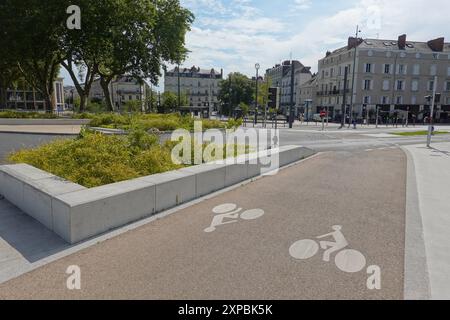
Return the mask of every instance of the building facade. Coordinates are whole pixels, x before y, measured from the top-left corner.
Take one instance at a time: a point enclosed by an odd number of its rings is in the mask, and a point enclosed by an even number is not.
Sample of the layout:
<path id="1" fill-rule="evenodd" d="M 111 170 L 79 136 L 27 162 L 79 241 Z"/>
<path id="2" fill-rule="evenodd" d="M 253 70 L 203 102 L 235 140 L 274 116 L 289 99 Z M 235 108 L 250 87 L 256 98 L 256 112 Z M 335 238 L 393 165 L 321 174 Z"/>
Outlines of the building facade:
<path id="1" fill-rule="evenodd" d="M 32 111 L 44 111 L 47 109 L 45 100 L 42 94 L 24 82 L 23 80 L 16 88 L 8 88 L 6 91 L 6 109 L 10 109 Z M 53 93 L 51 101 L 53 111 L 62 111 L 66 110 L 66 107 L 64 99 L 64 78 L 57 78 L 53 84 Z"/>
<path id="2" fill-rule="evenodd" d="M 219 72 L 214 69 L 203 69 L 193 66 L 192 69 L 177 67 L 165 73 L 164 90 L 178 95 L 178 91 L 179 93 L 186 95 L 190 107 L 209 107 L 209 115 L 214 111 L 218 111 L 219 105 L 218 95 L 219 93 L 219 85 L 223 78 L 223 69 Z"/>
<path id="3" fill-rule="evenodd" d="M 271 87 L 276 87 L 280 88 L 280 106 L 281 112 L 287 114 L 291 104 L 291 76 L 292 64 L 294 67 L 294 94 L 295 114 L 298 115 L 301 104 L 299 104 L 300 86 L 312 79 L 312 75 L 309 67 L 305 67 L 300 61 L 294 60 L 292 61 L 285 61 L 280 65 L 276 65 L 272 68 L 266 70 L 266 77 L 270 78 Z"/>
<path id="4" fill-rule="evenodd" d="M 342 110 L 344 91 L 344 79 L 345 67 L 348 71 L 346 100 L 347 106 L 353 104 L 353 116 L 360 119 L 375 116 L 377 107 L 384 114 L 398 113 L 403 117 L 413 118 L 419 121 L 430 114 L 430 106 L 424 97 L 432 94 L 435 76 L 438 76 L 437 91 L 442 94 L 441 102 L 437 107 L 436 117 L 437 121 L 446 122 L 450 120 L 450 43 L 445 43 L 444 38 L 440 38 L 426 42 L 408 41 L 406 35 L 401 35 L 397 40 L 361 39 L 349 38 L 347 46 L 326 54 L 319 62 L 318 71 L 317 112 L 325 108 L 329 110 L 330 116 L 335 118 L 342 116 Z"/>
<path id="5" fill-rule="evenodd" d="M 300 112 L 304 115 L 304 119 L 312 119 L 314 113 L 318 112 L 316 107 L 317 103 L 317 95 L 318 87 L 317 74 L 314 74 L 310 80 L 300 85 L 297 97 L 297 101 L 296 103 L 300 108 Z"/>
<path id="6" fill-rule="evenodd" d="M 141 81 L 135 77 L 129 76 L 121 76 L 115 80 L 110 83 L 110 87 L 109 89 L 111 97 L 111 100 L 116 110 L 122 110 L 126 103 L 130 101 L 140 101 L 142 104 L 142 110 L 145 110 L 145 107 L 148 93 L 150 92 L 150 87 L 145 81 Z M 102 101 L 105 97 L 103 90 L 100 84 L 100 79 L 96 79 L 92 84 L 89 97 L 91 101 L 94 100 Z"/>

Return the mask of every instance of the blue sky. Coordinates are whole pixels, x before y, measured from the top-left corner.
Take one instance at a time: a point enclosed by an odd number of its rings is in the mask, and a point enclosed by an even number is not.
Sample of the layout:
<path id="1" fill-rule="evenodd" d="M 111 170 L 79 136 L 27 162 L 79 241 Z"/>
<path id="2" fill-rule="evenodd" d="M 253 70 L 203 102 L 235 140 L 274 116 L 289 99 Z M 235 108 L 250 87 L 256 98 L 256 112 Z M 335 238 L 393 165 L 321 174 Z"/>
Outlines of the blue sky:
<path id="1" fill-rule="evenodd" d="M 281 61 L 292 57 L 311 67 L 313 71 L 317 71 L 317 60 L 324 56 L 326 51 L 336 49 L 345 45 L 348 37 L 354 34 L 358 23 L 362 30 L 361 37 L 368 38 L 395 39 L 401 34 L 406 33 L 409 40 L 426 41 L 444 35 L 450 41 L 450 27 L 447 16 L 444 12 L 450 12 L 450 1 L 444 0 L 280 0 L 181 0 L 182 5 L 190 9 L 195 15 L 196 19 L 186 39 L 187 46 L 191 52 L 184 65 L 188 67 L 194 65 L 206 68 L 224 69 L 225 74 L 236 71 L 253 76 L 255 62 L 261 63 L 262 71 Z M 63 72 L 66 84 L 71 82 L 67 74 Z"/>

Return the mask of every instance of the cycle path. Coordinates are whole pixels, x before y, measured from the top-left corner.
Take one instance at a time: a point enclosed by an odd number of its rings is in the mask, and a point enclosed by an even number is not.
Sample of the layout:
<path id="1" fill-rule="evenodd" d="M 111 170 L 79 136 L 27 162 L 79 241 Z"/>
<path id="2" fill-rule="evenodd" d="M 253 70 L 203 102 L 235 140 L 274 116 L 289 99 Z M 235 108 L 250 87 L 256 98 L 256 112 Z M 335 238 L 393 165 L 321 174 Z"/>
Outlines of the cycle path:
<path id="1" fill-rule="evenodd" d="M 406 156 L 399 148 L 368 152 L 335 152 L 325 153 L 279 172 L 277 176 L 267 177 L 219 195 L 137 229 L 91 247 L 0 285 L 0 299 L 20 298 L 45 299 L 107 299 L 111 298 L 142 299 L 403 299 L 405 221 Z M 325 251 L 321 249 L 313 256 L 305 261 L 297 258 L 315 254 L 313 243 L 333 240 L 332 236 L 319 239 L 315 237 L 334 232 L 332 226 L 338 226 L 349 246 L 330 254 L 330 262 L 323 261 Z M 72 265 L 79 266 L 81 271 L 81 290 L 68 290 L 66 269 Z M 236 209 L 225 222 L 237 221 L 211 228 L 213 217 L 227 209 Z M 376 270 L 381 271 L 381 288 L 368 288 L 367 281 Z M 308 250 L 300 252 L 304 243 L 297 243 L 303 239 L 310 239 Z M 361 268 L 361 254 L 365 259 L 362 271 L 349 273 Z"/>

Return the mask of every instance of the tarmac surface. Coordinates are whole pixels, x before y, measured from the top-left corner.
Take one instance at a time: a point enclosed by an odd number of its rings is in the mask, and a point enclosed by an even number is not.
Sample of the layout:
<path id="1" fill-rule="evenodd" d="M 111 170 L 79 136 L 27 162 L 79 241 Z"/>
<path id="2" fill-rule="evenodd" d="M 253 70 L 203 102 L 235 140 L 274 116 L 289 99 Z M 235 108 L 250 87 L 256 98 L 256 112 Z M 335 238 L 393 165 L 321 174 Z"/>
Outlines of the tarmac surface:
<path id="1" fill-rule="evenodd" d="M 404 277 L 406 176 L 406 154 L 396 147 L 383 150 L 325 153 L 281 171 L 278 175 L 264 178 L 221 194 L 141 227 L 58 260 L 0 285 L 0 299 L 230 299 L 404 299 Z M 325 263 L 322 249 L 309 259 L 301 260 L 292 257 L 290 247 L 299 240 L 331 241 L 332 237 L 317 240 L 318 236 L 329 234 L 339 224 L 349 246 L 331 254 L 330 261 Z M 206 232 L 216 213 L 224 209 L 234 209 L 233 205 L 217 207 L 224 204 L 235 204 L 243 213 L 223 221 L 232 223 L 220 225 L 212 232 Z M 68 266 L 77 265 L 81 270 L 81 290 L 68 290 L 66 286 Z M 367 287 L 368 273 L 376 265 L 381 271 L 381 288 L 372 290 Z M 313 253 L 314 245 L 302 254 Z M 347 272 L 353 268 L 360 272 Z"/>

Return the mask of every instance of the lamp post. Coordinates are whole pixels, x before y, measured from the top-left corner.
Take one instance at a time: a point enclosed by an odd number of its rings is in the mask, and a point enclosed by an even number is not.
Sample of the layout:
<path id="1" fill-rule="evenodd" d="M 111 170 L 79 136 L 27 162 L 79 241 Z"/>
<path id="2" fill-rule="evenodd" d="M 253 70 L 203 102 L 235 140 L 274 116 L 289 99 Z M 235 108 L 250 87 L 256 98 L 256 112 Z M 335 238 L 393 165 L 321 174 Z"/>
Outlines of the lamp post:
<path id="1" fill-rule="evenodd" d="M 258 63 L 255 64 L 256 74 L 256 81 L 255 98 L 255 109 L 254 126 L 258 125 L 257 124 L 258 108 L 258 82 L 259 74 L 260 64 Z"/>

